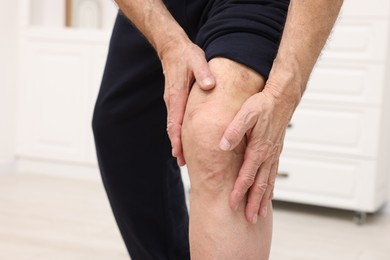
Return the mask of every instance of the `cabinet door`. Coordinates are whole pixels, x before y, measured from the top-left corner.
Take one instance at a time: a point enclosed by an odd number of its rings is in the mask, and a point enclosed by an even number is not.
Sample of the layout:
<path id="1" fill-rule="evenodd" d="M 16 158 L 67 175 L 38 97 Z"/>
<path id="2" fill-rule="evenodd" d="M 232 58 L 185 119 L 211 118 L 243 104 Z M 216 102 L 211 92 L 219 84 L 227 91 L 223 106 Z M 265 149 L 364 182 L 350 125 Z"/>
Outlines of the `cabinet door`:
<path id="1" fill-rule="evenodd" d="M 387 47 L 389 43 L 388 40 L 387 33 L 389 30 L 389 24 L 387 20 L 383 19 L 375 19 L 341 18 L 334 28 L 333 33 L 331 34 L 329 42 L 324 49 L 321 59 L 325 61 L 343 61 L 376 62 L 385 62 L 386 58 Z"/>
<path id="2" fill-rule="evenodd" d="M 322 62 L 320 61 L 314 69 L 312 74 L 303 99 L 314 104 L 343 105 L 352 105 L 361 107 L 372 106 L 381 106 L 385 85 L 383 81 L 387 72 L 386 67 L 379 63 L 347 62 Z"/>
<path id="3" fill-rule="evenodd" d="M 343 107 L 320 105 L 314 105 L 303 102 L 296 111 L 291 121 L 291 128 L 287 129 L 284 150 L 293 152 L 296 151 L 315 152 L 346 157 L 357 156 L 364 158 L 368 158 L 375 159 L 378 154 L 377 148 L 379 144 L 379 137 L 380 115 L 381 111 L 377 108 L 366 107 Z"/>
<path id="4" fill-rule="evenodd" d="M 85 46 L 78 44 L 54 42 L 41 42 L 37 40 L 26 40 L 24 60 L 25 64 L 21 74 L 20 98 L 19 107 L 19 134 L 18 151 L 21 155 L 40 158 L 80 161 L 85 157 L 85 145 L 86 131 L 84 124 L 87 99 L 88 69 L 88 50 Z"/>
<path id="5" fill-rule="evenodd" d="M 377 191 L 381 185 L 377 182 L 376 175 L 375 160 L 349 159 L 335 157 L 326 157 L 313 154 L 300 154 L 284 153 L 280 161 L 279 174 L 276 182 L 275 193 L 275 199 L 289 201 L 340 208 L 354 210 L 358 210 L 372 212 L 376 211 L 384 201 L 385 196 Z"/>

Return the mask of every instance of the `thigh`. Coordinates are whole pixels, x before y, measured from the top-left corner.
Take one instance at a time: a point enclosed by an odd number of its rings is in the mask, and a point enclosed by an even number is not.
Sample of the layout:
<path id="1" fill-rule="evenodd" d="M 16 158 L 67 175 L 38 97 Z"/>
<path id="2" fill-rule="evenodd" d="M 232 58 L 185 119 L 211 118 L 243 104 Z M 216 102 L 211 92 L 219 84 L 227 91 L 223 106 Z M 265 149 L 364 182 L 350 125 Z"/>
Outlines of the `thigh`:
<path id="1" fill-rule="evenodd" d="M 205 50 L 207 59 L 210 60 L 215 57 L 224 57 L 245 65 L 256 71 L 267 79 L 278 49 L 286 18 L 289 4 L 289 0 L 215 0 L 208 10 L 204 10 L 208 13 L 202 21 L 196 36 L 196 43 Z"/>
<path id="2" fill-rule="evenodd" d="M 134 118 L 151 105 L 160 106 L 164 89 L 164 78 L 160 61 L 153 48 L 146 39 L 130 22 L 123 14 L 119 13 L 112 33 L 107 60 L 96 104 L 98 108 L 109 114 L 110 121 L 122 121 L 130 118 Z"/>
<path id="3" fill-rule="evenodd" d="M 171 155 L 171 147 L 166 131 L 166 111 L 163 99 L 164 79 L 160 62 L 154 50 L 146 40 L 130 23 L 124 16 L 119 15 L 113 32 L 105 70 L 94 113 L 93 125 L 96 147 L 101 175 L 117 222 L 132 259 L 189 259 L 188 236 L 188 219 L 184 196 L 184 192 L 180 172 L 175 160 Z"/>
<path id="4" fill-rule="evenodd" d="M 137 177 L 129 186 L 129 190 L 146 187 L 148 177 L 141 174 L 151 165 L 140 166 L 141 162 L 149 160 L 158 160 L 165 161 L 171 159 L 168 138 L 165 130 L 166 126 L 166 111 L 163 99 L 164 80 L 161 66 L 158 58 L 153 49 L 143 36 L 130 23 L 123 15 L 119 13 L 113 32 L 101 86 L 95 106 L 93 123 L 96 145 L 102 170 L 111 169 L 106 172 L 112 176 L 112 181 L 116 176 L 121 181 L 120 177 L 124 178 Z M 143 180 L 145 186 L 140 184 Z"/>

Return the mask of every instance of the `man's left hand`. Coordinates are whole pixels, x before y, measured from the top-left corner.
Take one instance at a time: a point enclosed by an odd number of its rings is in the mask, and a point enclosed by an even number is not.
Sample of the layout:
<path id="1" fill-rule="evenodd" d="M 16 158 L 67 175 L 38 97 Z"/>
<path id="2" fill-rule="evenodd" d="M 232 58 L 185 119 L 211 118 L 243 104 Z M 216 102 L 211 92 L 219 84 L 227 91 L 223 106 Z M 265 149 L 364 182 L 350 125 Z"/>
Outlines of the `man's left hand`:
<path id="1" fill-rule="evenodd" d="M 276 84 L 273 84 L 269 79 L 263 91 L 252 96 L 243 104 L 240 110 L 227 128 L 220 143 L 220 149 L 227 151 L 231 150 L 238 145 L 243 138 L 246 138 L 247 142 L 243 164 L 238 174 L 230 199 L 230 205 L 232 209 L 237 210 L 240 203 L 248 192 L 248 198 L 245 212 L 247 220 L 252 223 L 256 223 L 258 215 L 265 217 L 267 213 L 267 208 L 268 202 L 272 199 L 275 180 L 277 175 L 279 158 L 281 152 L 286 129 L 296 106 L 295 100 L 291 97 L 285 96 L 275 90 L 278 89 Z"/>

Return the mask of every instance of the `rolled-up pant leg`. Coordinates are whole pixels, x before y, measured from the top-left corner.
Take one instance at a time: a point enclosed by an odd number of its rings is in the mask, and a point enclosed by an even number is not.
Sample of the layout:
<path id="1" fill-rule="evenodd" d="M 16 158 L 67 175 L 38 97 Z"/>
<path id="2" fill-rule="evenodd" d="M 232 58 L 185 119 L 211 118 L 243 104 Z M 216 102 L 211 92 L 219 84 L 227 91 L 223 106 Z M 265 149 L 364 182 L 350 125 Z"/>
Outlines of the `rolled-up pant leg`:
<path id="1" fill-rule="evenodd" d="M 175 159 L 171 155 L 171 147 L 166 131 L 166 110 L 163 98 L 164 79 L 160 62 L 155 52 L 145 39 L 127 20 L 124 16 L 118 15 L 111 41 L 109 53 L 101 87 L 94 111 L 93 127 L 99 165 L 104 185 L 110 201 L 115 218 L 132 260 L 144 260 L 173 259 L 182 260 L 189 259 L 188 232 L 188 216 L 185 204 L 184 193 L 180 172 Z"/>

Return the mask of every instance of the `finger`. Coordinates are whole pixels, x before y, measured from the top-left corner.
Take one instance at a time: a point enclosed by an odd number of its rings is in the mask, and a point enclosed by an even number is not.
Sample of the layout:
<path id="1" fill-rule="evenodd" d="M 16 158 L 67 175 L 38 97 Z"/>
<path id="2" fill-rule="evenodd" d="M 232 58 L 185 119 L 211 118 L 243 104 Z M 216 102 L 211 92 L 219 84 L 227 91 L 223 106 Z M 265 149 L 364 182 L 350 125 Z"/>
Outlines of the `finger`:
<path id="1" fill-rule="evenodd" d="M 181 152 L 181 126 L 180 122 L 170 122 L 168 128 L 168 134 L 171 141 L 172 147 L 172 156 L 177 157 Z"/>
<path id="2" fill-rule="evenodd" d="M 177 159 L 178 165 L 182 167 L 183 165 L 184 167 L 186 163 L 184 158 L 183 153 L 182 154 L 177 156 Z"/>
<path id="3" fill-rule="evenodd" d="M 207 61 L 204 56 L 204 55 L 200 56 L 196 58 L 192 68 L 195 79 L 200 88 L 204 90 L 210 90 L 214 88 L 216 83 L 215 80 L 214 76 L 212 74 Z"/>
<path id="4" fill-rule="evenodd" d="M 269 194 L 268 200 L 270 200 L 271 201 L 274 197 L 274 189 L 278 172 L 279 170 L 279 166 L 280 156 L 282 152 L 283 148 L 283 143 L 285 132 L 284 130 L 281 140 L 277 143 L 281 144 L 276 147 L 276 151 L 274 155 L 274 159 L 275 163 L 273 165 L 271 170 L 269 182 L 269 186 L 271 186 L 271 191 Z M 261 212 L 259 212 L 259 215 L 261 215 Z"/>
<path id="5" fill-rule="evenodd" d="M 167 131 L 172 145 L 172 156 L 177 157 L 183 156 L 182 155 L 181 130 L 185 109 L 188 97 L 188 86 L 184 85 L 186 81 L 179 78 L 176 84 L 166 87 L 169 89 L 167 98 L 169 106 L 168 107 Z M 183 75 L 180 72 L 179 75 Z M 184 163 L 184 157 L 182 163 Z"/>
<path id="6" fill-rule="evenodd" d="M 164 102 L 166 106 L 167 111 L 169 111 L 169 91 L 167 79 L 165 77 L 165 81 L 164 86 L 165 84 L 164 92 L 163 96 Z"/>
<path id="7" fill-rule="evenodd" d="M 274 189 L 276 181 L 276 178 L 278 173 L 279 163 L 279 159 L 277 159 L 277 160 L 273 165 L 271 169 L 269 180 L 270 194 L 269 192 L 268 200 L 272 200 L 274 195 Z M 258 213 L 261 215 L 261 212 Z"/>
<path id="8" fill-rule="evenodd" d="M 246 207 L 246 216 L 248 221 L 254 224 L 257 224 L 258 214 L 261 203 L 265 196 L 267 191 L 268 191 L 268 187 L 269 177 L 272 165 L 272 161 L 269 159 L 262 164 L 257 173 L 255 180 L 253 184 L 248 192 L 248 201 Z M 264 209 L 267 210 L 267 208 Z"/>
<path id="9" fill-rule="evenodd" d="M 276 176 L 277 174 L 277 162 L 272 162 L 274 161 L 270 160 L 271 165 L 269 169 L 265 169 L 260 171 L 260 175 L 265 174 L 269 175 L 268 178 L 267 187 L 259 205 L 258 214 L 260 216 L 264 218 L 267 216 L 268 208 L 269 201 L 271 200 L 274 188 Z M 267 171 L 269 172 L 264 172 Z"/>
<path id="10" fill-rule="evenodd" d="M 168 115 L 168 121 L 167 125 L 168 133 L 172 146 L 172 154 L 175 158 L 182 155 L 181 131 L 186 101 L 187 101 L 187 94 L 184 93 L 176 97 L 173 101 L 171 98 L 170 105 Z"/>
<path id="11" fill-rule="evenodd" d="M 261 164 L 261 162 L 259 159 L 258 153 L 254 150 L 248 145 L 245 152 L 244 161 L 240 170 L 232 192 L 230 196 L 230 205 L 233 210 L 238 210 L 239 205 L 245 196 L 245 195 L 254 182 L 257 172 Z"/>
<path id="12" fill-rule="evenodd" d="M 256 117 L 254 113 L 250 113 L 243 106 L 236 115 L 233 120 L 228 126 L 224 133 L 219 145 L 220 149 L 224 151 L 229 151 L 233 149 L 240 143 L 247 131 L 255 125 L 256 121 Z"/>

